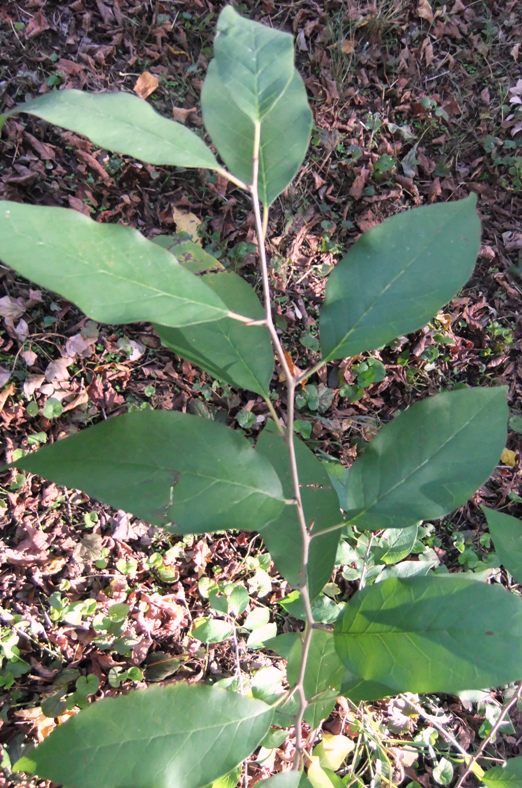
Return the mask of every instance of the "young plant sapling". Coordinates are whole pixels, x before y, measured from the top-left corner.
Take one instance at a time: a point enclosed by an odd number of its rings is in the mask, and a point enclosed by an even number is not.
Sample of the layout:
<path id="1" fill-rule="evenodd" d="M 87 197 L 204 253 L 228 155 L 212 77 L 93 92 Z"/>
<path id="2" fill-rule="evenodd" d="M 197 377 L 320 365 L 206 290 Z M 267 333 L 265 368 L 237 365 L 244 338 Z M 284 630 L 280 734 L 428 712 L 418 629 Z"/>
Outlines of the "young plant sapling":
<path id="1" fill-rule="evenodd" d="M 288 659 L 288 689 L 273 701 L 204 684 L 175 683 L 91 703 L 18 761 L 14 769 L 75 786 L 205 786 L 235 768 L 259 746 L 274 724 L 295 727 L 295 769 L 283 785 L 297 785 L 310 761 L 304 723 L 316 729 L 342 692 L 356 703 L 402 692 L 450 692 L 501 685 L 521 678 L 522 604 L 517 595 L 462 574 L 393 578 L 362 588 L 343 604 L 334 627 L 316 622 L 315 605 L 332 572 L 339 538 L 348 523 L 363 531 L 401 529 L 444 516 L 465 503 L 492 472 L 505 445 L 507 414 L 505 388 L 462 388 L 425 398 L 386 424 L 349 470 L 332 481 L 323 463 L 295 434 L 295 393 L 325 363 L 371 351 L 423 326 L 468 281 L 479 249 L 480 230 L 475 197 L 404 211 L 363 234 L 329 275 L 320 316 L 320 362 L 296 375 L 274 322 L 266 241 L 270 206 L 292 181 L 306 154 L 313 122 L 303 81 L 295 67 L 292 36 L 243 18 L 229 5 L 220 13 L 214 53 L 201 93 L 204 125 L 217 154 L 193 131 L 156 113 L 143 99 L 124 93 L 91 94 L 75 90 L 54 90 L 4 113 L 3 120 L 23 112 L 83 135 L 98 146 L 154 164 L 208 169 L 226 178 L 250 200 L 256 226 L 262 297 L 246 282 L 196 246 L 163 237 L 151 241 L 132 228 L 96 222 L 73 210 L 0 202 L 0 258 L 21 275 L 73 302 L 93 319 L 112 324 L 152 321 L 164 345 L 228 384 L 263 396 L 272 415 L 253 446 L 238 430 L 179 412 L 144 411 L 117 416 L 16 460 L 11 466 L 76 489 L 178 535 L 230 529 L 251 530 L 262 535 L 280 574 L 296 589 L 303 630 L 274 637 L 268 646 Z M 274 357 L 285 391 L 279 413 L 271 399 Z M 509 543 L 510 525 L 488 512 L 490 523 Z M 317 763 L 307 776 L 316 785 Z"/>

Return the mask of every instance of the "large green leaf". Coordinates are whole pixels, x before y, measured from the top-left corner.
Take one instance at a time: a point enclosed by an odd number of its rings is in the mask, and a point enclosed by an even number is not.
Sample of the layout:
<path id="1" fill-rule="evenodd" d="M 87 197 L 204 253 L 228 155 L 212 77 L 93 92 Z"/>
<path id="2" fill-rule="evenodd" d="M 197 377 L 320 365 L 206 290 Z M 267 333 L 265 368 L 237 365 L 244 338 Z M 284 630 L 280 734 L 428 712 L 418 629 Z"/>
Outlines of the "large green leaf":
<path id="1" fill-rule="evenodd" d="M 487 770 L 482 777 L 482 782 L 489 788 L 519 788 L 522 784 L 522 757 L 507 759 L 505 766 L 497 766 Z"/>
<path id="2" fill-rule="evenodd" d="M 90 93 L 72 89 L 53 91 L 26 102 L 6 114 L 10 115 L 22 112 L 34 115 L 56 125 L 87 137 L 96 145 L 155 165 L 173 165 L 183 167 L 219 169 L 219 164 L 210 149 L 195 133 L 183 125 L 161 116 L 144 100 L 134 95 L 122 92 L 108 93 Z"/>
<path id="3" fill-rule="evenodd" d="M 321 463 L 304 443 L 294 437 L 302 499 L 307 523 L 313 526 L 313 534 L 339 523 L 342 519 L 336 494 L 332 488 L 326 471 Z M 302 537 L 295 506 L 287 506 L 280 513 L 278 517 L 264 528 L 261 534 L 279 572 L 295 587 L 302 584 Z M 310 546 L 308 569 L 308 582 L 311 596 L 315 597 L 329 579 L 334 565 L 340 530 L 315 537 Z M 266 457 L 277 471 L 288 499 L 294 497 L 286 443 L 271 421 L 260 435 L 256 447 L 258 452 Z"/>
<path id="4" fill-rule="evenodd" d="M 306 155 L 312 126 L 312 115 L 309 108 L 304 83 L 296 70 L 281 99 L 261 119 L 258 192 L 260 200 L 267 205 L 271 204 L 293 179 Z M 215 59 L 209 65 L 201 96 L 204 124 L 221 157 L 234 175 L 247 184 L 252 182 L 255 123 L 239 109 L 220 77 Z"/>
<path id="5" fill-rule="evenodd" d="M 232 6 L 226 6 L 222 11 L 218 20 L 214 52 L 220 78 L 232 99 L 242 112 L 254 121 L 260 121 L 281 97 L 293 76 L 294 68 L 294 52 L 292 36 L 240 16 Z"/>
<path id="6" fill-rule="evenodd" d="M 305 713 L 305 720 L 315 729 L 330 713 L 338 696 L 345 672 L 344 667 L 336 651 L 333 632 L 326 630 L 314 630 L 309 649 L 304 684 L 305 695 L 310 704 Z M 289 686 L 294 686 L 298 680 L 300 668 L 302 648 L 301 635 L 295 631 L 278 636 L 269 641 L 268 646 L 287 660 L 287 674 Z"/>
<path id="7" fill-rule="evenodd" d="M 155 321 L 167 326 L 178 326 L 220 320 L 230 314 L 225 304 L 201 279 L 183 268 L 169 252 L 144 238 L 138 231 L 124 226 L 98 223 L 73 210 L 54 207 L 34 206 L 0 201 L 0 258 L 19 273 L 41 286 L 58 293 L 74 303 L 93 319 L 112 324 L 147 321 Z"/>
<path id="8" fill-rule="evenodd" d="M 179 329 L 155 326 L 163 343 L 181 356 L 195 363 L 215 377 L 232 385 L 267 396 L 274 367 L 273 351 L 268 331 L 265 326 L 249 326 L 230 318 L 210 323 L 189 326 Z M 207 273 L 201 277 L 205 284 L 233 311 L 254 319 L 264 318 L 264 311 L 252 287 L 239 276 L 232 272 Z"/>
<path id="9" fill-rule="evenodd" d="M 352 597 L 335 628 L 335 642 L 338 653 L 348 670 L 366 680 L 379 683 L 397 692 L 409 691 L 417 693 L 445 692 L 450 693 L 499 685 L 522 678 L 522 600 L 499 586 L 490 586 L 465 576 L 442 575 L 435 577 L 392 578 L 358 592 Z"/>
<path id="10" fill-rule="evenodd" d="M 412 209 L 388 219 L 362 236 L 336 267 L 328 279 L 325 302 L 321 311 L 321 348 L 326 359 L 336 359 L 354 355 L 384 345 L 399 336 L 417 330 L 432 318 L 458 291 L 471 275 L 480 245 L 480 224 L 476 211 L 476 197 L 472 195 L 464 200 Z"/>
<path id="11" fill-rule="evenodd" d="M 487 508 L 482 506 L 483 511 L 486 516 L 488 525 L 493 541 L 496 552 L 500 561 L 518 583 L 522 583 L 522 521 L 510 515 Z"/>
<path id="12" fill-rule="evenodd" d="M 347 493 L 345 507 L 348 519 L 358 527 L 366 529 L 400 528 L 412 525 L 421 520 L 442 517 L 464 503 L 488 477 L 496 466 L 506 439 L 507 419 L 506 392 L 505 387 L 462 389 L 441 393 L 415 404 L 386 425 L 350 469 L 346 483 Z"/>
<path id="13" fill-rule="evenodd" d="M 246 530 L 259 530 L 279 515 L 284 506 L 281 484 L 274 469 L 266 458 L 256 451 L 242 435 L 224 425 L 194 416 L 175 412 L 143 411 L 124 415 L 108 420 L 17 460 L 13 465 L 39 475 L 56 483 L 81 490 L 103 502 L 125 510 L 153 524 L 167 528 L 175 533 L 199 533 L 231 528 Z"/>
<path id="14" fill-rule="evenodd" d="M 194 788 L 205 785 L 232 769 L 257 747 L 270 728 L 273 710 L 263 702 L 240 696 L 215 687 L 179 683 L 165 687 L 158 687 L 96 702 L 55 729 L 45 741 L 15 764 L 15 771 L 25 771 L 56 782 L 78 788 L 114 788 L 125 786 L 136 788 Z"/>

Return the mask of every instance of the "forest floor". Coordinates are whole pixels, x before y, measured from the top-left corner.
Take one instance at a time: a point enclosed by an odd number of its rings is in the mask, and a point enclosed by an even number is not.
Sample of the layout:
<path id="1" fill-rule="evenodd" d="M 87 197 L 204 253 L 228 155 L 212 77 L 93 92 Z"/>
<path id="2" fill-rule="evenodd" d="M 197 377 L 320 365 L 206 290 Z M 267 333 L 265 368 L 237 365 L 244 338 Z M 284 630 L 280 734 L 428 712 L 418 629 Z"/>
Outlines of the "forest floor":
<path id="1" fill-rule="evenodd" d="M 261 1 L 240 3 L 237 10 L 295 35 L 298 67 L 305 80 L 315 119 L 309 154 L 297 178 L 272 209 L 268 234 L 277 322 L 296 366 L 305 368 L 317 360 L 317 314 L 326 275 L 361 232 L 403 209 L 476 194 L 484 231 L 476 271 L 465 289 L 426 328 L 366 357 L 327 365 L 300 394 L 298 429 L 320 456 L 350 462 L 381 425 L 416 400 L 455 385 L 508 385 L 511 418 L 508 443 L 493 477 L 468 504 L 445 522 L 426 527 L 410 552 L 447 567 L 479 573 L 497 571 L 480 504 L 521 515 L 520 435 L 522 431 L 521 304 L 522 81 L 521 10 L 518 0 L 379 0 Z M 288 627 L 281 601 L 289 589 L 275 573 L 261 540 L 249 534 L 171 537 L 83 495 L 21 474 L 9 473 L 0 486 L 0 591 L 1 785 L 37 785 L 9 772 L 21 751 L 91 699 L 171 678 L 223 678 L 281 664 L 273 655 L 247 645 L 247 631 L 207 646 L 188 634 L 195 618 L 214 615 L 202 593 L 206 578 L 242 584 L 254 604 L 268 607 L 272 623 Z M 113 327 L 92 323 L 68 303 L 31 286 L 0 265 L 0 423 L 6 456 L 44 444 L 104 417 L 150 407 L 188 411 L 233 424 L 254 437 L 267 418 L 266 405 L 260 397 L 241 395 L 166 351 L 149 326 Z M 133 91 L 144 71 L 156 76 L 157 85 L 147 99 L 160 112 L 198 130 L 202 124 L 198 100 L 222 3 L 208 0 L 73 0 L 15 0 L 0 4 L 0 105 L 6 110 L 28 98 L 57 88 Z M 107 153 L 78 136 L 21 114 L 6 122 L 0 148 L 0 198 L 76 209 L 97 220 L 137 226 L 146 237 L 188 230 L 227 267 L 256 281 L 254 221 L 237 189 L 200 171 L 173 171 Z M 512 687 L 499 691 L 379 701 L 357 712 L 358 727 L 346 725 L 351 709 L 340 704 L 323 726 L 331 732 L 349 729 L 364 742 L 357 769 L 359 785 L 453 785 L 463 767 L 455 742 L 472 755 L 491 730 Z M 521 753 L 521 713 L 515 708 L 485 752 L 490 764 Z M 279 770 L 292 753 L 292 737 L 249 762 L 246 785 Z M 339 558 L 332 594 L 343 594 L 355 580 L 359 543 Z"/>

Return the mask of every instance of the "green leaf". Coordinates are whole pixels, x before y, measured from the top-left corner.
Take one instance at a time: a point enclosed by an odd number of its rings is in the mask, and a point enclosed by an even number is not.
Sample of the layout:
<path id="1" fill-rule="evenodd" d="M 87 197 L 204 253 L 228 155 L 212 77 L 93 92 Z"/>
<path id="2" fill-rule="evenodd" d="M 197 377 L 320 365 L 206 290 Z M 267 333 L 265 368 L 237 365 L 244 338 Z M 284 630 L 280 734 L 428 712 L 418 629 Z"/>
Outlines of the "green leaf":
<path id="1" fill-rule="evenodd" d="M 249 699 L 215 687 L 179 683 L 170 686 L 154 688 L 96 702 L 55 729 L 43 743 L 15 764 L 14 771 L 25 771 L 56 782 L 83 788 L 114 788 L 125 785 L 135 788 L 192 788 L 206 784 L 231 770 L 255 749 L 267 733 L 273 716 L 272 709 L 261 701 Z"/>
<path id="2" fill-rule="evenodd" d="M 242 770 L 241 765 L 214 781 L 209 788 L 236 788 L 241 779 Z"/>
<path id="3" fill-rule="evenodd" d="M 218 619 L 200 618 L 195 621 L 190 633 L 192 637 L 208 644 L 219 643 L 231 637 L 234 633 L 234 627 L 224 620 Z"/>
<path id="4" fill-rule="evenodd" d="M 43 410 L 43 416 L 48 419 L 53 419 L 57 418 L 61 416 L 63 412 L 63 406 L 61 402 L 55 398 L 51 397 L 46 400 Z"/>
<path id="5" fill-rule="evenodd" d="M 437 784 L 446 786 L 451 785 L 452 781 L 453 781 L 454 769 L 452 762 L 447 759 L 442 757 L 433 770 L 432 774 L 433 778 Z"/>
<path id="6" fill-rule="evenodd" d="M 472 273 L 480 243 L 480 224 L 476 211 L 476 196 L 472 195 L 464 200 L 412 209 L 388 219 L 362 236 L 335 268 L 328 279 L 325 302 L 321 312 L 321 347 L 325 359 L 339 359 L 377 348 L 404 334 L 417 330 L 430 320 L 461 288 Z"/>
<path id="7" fill-rule="evenodd" d="M 398 528 L 386 530 L 379 536 L 374 549 L 372 549 L 372 554 L 375 562 L 390 565 L 396 564 L 406 558 L 410 553 L 417 540 L 418 526 L 414 525 L 407 528 Z"/>
<path id="8" fill-rule="evenodd" d="M 522 583 L 522 521 L 510 515 L 493 510 L 486 507 L 481 507 L 485 514 L 496 552 L 500 561 L 518 583 Z"/>
<path id="9" fill-rule="evenodd" d="M 394 693 L 407 691 L 417 693 L 443 692 L 448 693 L 501 685 L 522 678 L 520 656 L 522 645 L 522 600 L 498 586 L 490 586 L 464 576 L 441 575 L 436 577 L 392 578 L 358 592 L 352 597 L 335 629 L 335 642 L 337 651 L 346 668 L 357 677 L 389 687 Z"/>
<path id="10" fill-rule="evenodd" d="M 103 422 L 18 460 L 14 465 L 62 485 L 80 489 L 95 498 L 114 507 L 123 509 L 147 521 L 176 533 L 200 533 L 232 528 L 243 530 L 258 530 L 278 516 L 285 505 L 280 481 L 268 460 L 253 448 L 242 435 L 221 424 L 194 416 L 175 412 L 144 411 L 123 415 Z"/>
<path id="11" fill-rule="evenodd" d="M 181 265 L 187 270 L 194 274 L 207 273 L 213 270 L 225 271 L 224 266 L 219 260 L 207 252 L 198 244 L 193 241 L 189 240 L 180 241 L 175 235 L 158 235 L 151 239 L 156 244 L 167 250 L 173 254 Z"/>
<path id="12" fill-rule="evenodd" d="M 483 783 L 487 786 L 493 788 L 519 788 L 522 783 L 522 757 L 515 757 L 517 758 L 508 759 L 505 766 L 497 766 L 487 770 L 481 778 Z"/>
<path id="13" fill-rule="evenodd" d="M 265 644 L 268 641 L 275 637 L 277 632 L 277 625 L 274 623 L 268 623 L 257 628 L 253 629 L 247 639 L 246 647 L 253 650 L 262 648 Z"/>
<path id="14" fill-rule="evenodd" d="M 277 774 L 269 778 L 258 783 L 259 788 L 310 788 L 310 784 L 306 776 L 301 772 L 291 770 Z"/>
<path id="15" fill-rule="evenodd" d="M 53 207 L 35 206 L 3 201 L 0 205 L 0 258 L 20 274 L 41 286 L 58 293 L 74 303 L 92 319 L 112 324 L 148 321 L 155 321 L 168 326 L 177 326 L 221 320 L 230 312 L 223 302 L 202 280 L 183 268 L 170 253 L 146 239 L 136 230 L 120 225 L 100 224 L 73 210 Z"/>
<path id="16" fill-rule="evenodd" d="M 522 434 L 522 416 L 518 415 L 512 415 L 509 420 L 509 428 L 518 434 Z"/>
<path id="17" fill-rule="evenodd" d="M 220 14 L 217 25 L 217 32 L 214 49 L 215 60 L 221 81 L 231 96 L 235 105 L 253 121 L 260 121 L 282 97 L 294 74 L 294 50 L 292 36 L 288 34 L 242 17 L 230 6 L 226 6 Z"/>
<path id="18" fill-rule="evenodd" d="M 233 386 L 256 392 L 267 397 L 274 367 L 273 351 L 268 331 L 265 326 L 249 326 L 229 317 L 210 323 L 188 326 L 180 329 L 155 326 L 164 345 L 172 349 L 179 355 L 193 362 L 215 377 Z M 264 311 L 252 287 L 239 276 L 231 272 L 205 274 L 200 278 L 214 294 L 232 311 L 254 319 L 264 318 Z"/>
<path id="19" fill-rule="evenodd" d="M 335 773 L 340 769 L 349 754 L 354 750 L 356 745 L 353 740 L 344 735 L 322 732 L 322 737 L 321 741 L 313 750 L 313 756 L 318 757 L 322 767 Z"/>
<path id="20" fill-rule="evenodd" d="M 440 518 L 464 503 L 488 477 L 496 466 L 506 438 L 507 409 L 505 387 L 462 389 L 441 393 L 413 405 L 384 427 L 350 469 L 346 485 L 347 491 L 345 506 L 349 521 L 364 529 L 403 528 L 425 519 Z"/>
<path id="21" fill-rule="evenodd" d="M 94 144 L 114 152 L 130 156 L 150 164 L 198 168 L 219 169 L 219 165 L 210 149 L 195 133 L 183 125 L 161 116 L 146 101 L 132 94 L 123 92 L 105 93 L 90 93 L 72 89 L 49 92 L 18 106 L 6 115 L 24 112 L 89 138 Z"/>
<path id="22" fill-rule="evenodd" d="M 318 623 L 328 624 L 332 624 L 336 621 L 343 609 L 345 605 L 336 602 L 324 593 L 321 593 L 311 600 L 311 605 L 314 621 Z M 285 611 L 289 615 L 299 620 L 306 621 L 306 616 L 300 591 L 294 589 L 285 598 L 281 599 L 278 603 Z"/>
<path id="23" fill-rule="evenodd" d="M 304 510 L 308 524 L 313 524 L 313 534 L 341 522 L 341 517 L 337 497 L 331 486 L 327 473 L 321 463 L 304 443 L 294 437 Z M 275 520 L 265 527 L 261 534 L 279 572 L 294 586 L 299 586 L 302 581 L 302 537 L 295 506 L 286 506 Z M 311 597 L 315 597 L 329 579 L 334 565 L 340 530 L 315 537 L 311 542 L 308 567 L 308 579 Z M 256 449 L 271 462 L 283 484 L 285 495 L 288 499 L 294 497 L 286 443 L 271 421 L 259 436 Z"/>
<path id="24" fill-rule="evenodd" d="M 325 630 L 314 630 L 312 635 L 304 682 L 305 695 L 310 704 L 305 713 L 305 720 L 314 729 L 330 714 L 339 693 L 345 670 L 335 648 L 333 632 Z M 270 641 L 269 646 L 286 658 L 288 662 L 287 671 L 289 685 L 292 686 L 298 681 L 301 658 L 302 645 L 299 633 L 288 633 Z"/>
<path id="25" fill-rule="evenodd" d="M 260 201 L 267 205 L 271 204 L 293 179 L 304 159 L 308 147 L 312 124 L 312 115 L 309 108 L 304 83 L 298 72 L 294 70 L 294 75 L 280 99 L 262 119 L 260 135 L 259 172 L 258 190 Z M 209 66 L 203 86 L 201 99 L 204 124 L 221 157 L 234 175 L 247 184 L 252 182 L 255 123 L 238 108 L 219 75 L 217 63 L 213 60 Z"/>

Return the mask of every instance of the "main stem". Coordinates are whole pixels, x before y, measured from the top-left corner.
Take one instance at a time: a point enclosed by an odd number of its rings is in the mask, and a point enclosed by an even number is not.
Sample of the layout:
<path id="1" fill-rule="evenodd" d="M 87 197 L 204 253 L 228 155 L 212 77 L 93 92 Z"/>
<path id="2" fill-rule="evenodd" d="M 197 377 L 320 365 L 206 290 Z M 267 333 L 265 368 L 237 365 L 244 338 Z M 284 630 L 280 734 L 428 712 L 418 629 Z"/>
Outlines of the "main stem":
<path id="1" fill-rule="evenodd" d="M 302 732 L 303 719 L 308 704 L 305 691 L 304 683 L 313 630 L 314 621 L 308 584 L 308 565 L 311 534 L 307 524 L 302 501 L 294 440 L 295 396 L 297 381 L 292 372 L 273 321 L 270 285 L 265 243 L 267 220 L 267 210 L 262 216 L 258 193 L 259 170 L 260 124 L 256 123 L 255 129 L 252 182 L 250 189 L 255 219 L 264 296 L 265 320 L 279 363 L 284 374 L 287 396 L 287 411 L 284 435 L 287 446 L 293 489 L 293 495 L 302 541 L 301 572 L 301 583 L 299 588 L 304 607 L 305 623 L 302 639 L 301 661 L 295 690 L 299 703 L 295 721 L 296 741 L 295 770 L 302 766 L 304 747 Z"/>

